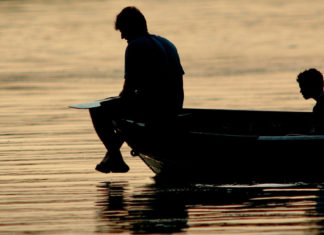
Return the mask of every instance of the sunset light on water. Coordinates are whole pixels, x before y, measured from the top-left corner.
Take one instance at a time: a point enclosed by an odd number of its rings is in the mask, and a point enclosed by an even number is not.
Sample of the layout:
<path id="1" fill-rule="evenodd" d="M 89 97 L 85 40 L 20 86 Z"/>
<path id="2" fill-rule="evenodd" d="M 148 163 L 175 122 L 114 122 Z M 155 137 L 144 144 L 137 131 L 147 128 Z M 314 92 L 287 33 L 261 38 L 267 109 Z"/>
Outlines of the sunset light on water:
<path id="1" fill-rule="evenodd" d="M 134 233 L 247 234 L 320 234 L 323 230 L 323 183 L 307 184 L 299 181 L 292 184 L 218 185 L 214 184 L 176 185 L 160 185 L 153 180 L 153 173 L 139 158 L 130 156 L 130 148 L 125 144 L 122 149 L 125 160 L 131 169 L 127 174 L 103 174 L 95 171 L 94 167 L 105 154 L 105 150 L 95 133 L 87 110 L 68 109 L 69 105 L 97 100 L 116 95 L 122 90 L 124 71 L 124 54 L 127 43 L 114 28 L 115 17 L 125 6 L 136 5 L 147 18 L 149 32 L 166 37 L 176 45 L 185 71 L 184 82 L 185 99 L 184 107 L 191 108 L 302 111 L 311 111 L 314 104 L 313 100 L 303 100 L 295 77 L 305 69 L 315 67 L 324 72 L 324 29 L 324 4 L 321 0 L 297 1 L 266 0 L 262 1 L 221 0 L 185 1 L 154 0 L 142 1 L 86 1 L 66 0 L 19 1 L 0 1 L 0 91 L 0 127 L 0 234 L 57 234 Z M 216 149 L 214 157 L 223 157 Z"/>

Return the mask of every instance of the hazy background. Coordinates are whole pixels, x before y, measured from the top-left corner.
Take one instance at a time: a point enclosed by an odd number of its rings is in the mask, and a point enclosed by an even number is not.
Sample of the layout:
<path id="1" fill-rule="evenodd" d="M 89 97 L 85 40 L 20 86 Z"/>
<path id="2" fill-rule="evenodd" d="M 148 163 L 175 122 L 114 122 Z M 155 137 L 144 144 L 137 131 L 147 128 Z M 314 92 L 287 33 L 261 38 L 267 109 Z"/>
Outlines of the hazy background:
<path id="1" fill-rule="evenodd" d="M 130 1 L 122 0 L 1 0 L 0 5 L 0 223 L 0 233 L 89 233 L 109 227 L 101 212 L 107 204 L 100 201 L 107 193 L 106 180 L 121 187 L 126 202 L 131 202 L 134 195 L 150 192 L 155 196 L 156 190 L 147 190 L 152 174 L 139 159 L 130 157 L 128 146 L 123 146 L 123 154 L 131 169 L 129 173 L 106 175 L 95 172 L 94 166 L 106 152 L 93 130 L 87 111 L 73 110 L 66 108 L 70 104 L 86 102 L 118 94 L 123 84 L 124 52 L 127 44 L 114 29 L 115 16 L 126 6 L 135 4 L 144 14 L 148 22 L 149 32 L 168 38 L 177 46 L 186 75 L 184 79 L 185 93 L 185 107 L 235 109 L 290 110 L 311 111 L 314 101 L 305 101 L 299 93 L 296 77 L 299 72 L 312 66 L 324 71 L 324 2 L 320 0 L 259 0 L 141 0 Z M 311 221 L 304 216 L 314 210 L 313 194 L 300 203 L 295 201 L 287 206 L 288 210 L 275 213 L 276 217 L 265 217 L 261 220 L 240 220 L 243 211 L 232 212 L 229 206 L 227 213 L 217 207 L 197 207 L 193 215 L 189 216 L 186 231 L 214 231 L 227 233 L 249 229 L 250 233 L 262 230 L 272 231 L 273 227 L 286 220 L 281 232 L 294 230 L 302 232 L 318 228 L 317 222 L 322 222 L 315 211 Z M 224 220 L 241 221 L 233 228 L 224 226 Z M 118 229 L 127 233 L 131 222 L 124 220 L 125 226 Z M 266 208 L 262 207 L 259 213 L 263 215 Z M 289 208 L 294 208 L 297 212 L 293 214 Z M 208 212 L 218 216 L 210 218 Z M 113 191 L 120 196 L 121 190 Z M 141 201 L 150 201 L 148 196 Z"/>
<path id="2" fill-rule="evenodd" d="M 323 45 L 322 40 L 324 33 L 322 29 L 324 18 L 322 12 L 324 6 L 320 0 L 302 1 L 266 0 L 258 1 L 246 0 L 158 1 L 85 1 L 67 0 L 45 1 L 38 0 L 26 1 L 0 1 L 0 44 L 1 48 L 0 67 L 1 88 L 8 86 L 17 86 L 19 82 L 28 82 L 37 81 L 41 83 L 57 81 L 51 87 L 62 86 L 62 90 L 47 92 L 46 99 L 54 100 L 70 82 L 78 86 L 65 97 L 67 103 L 82 100 L 86 101 L 113 95 L 120 90 L 123 74 L 123 60 L 126 41 L 121 41 L 119 32 L 114 30 L 115 15 L 125 6 L 135 5 L 146 15 L 150 32 L 164 36 L 171 40 L 178 48 L 185 71 L 186 106 L 218 108 L 302 110 L 308 110 L 312 105 L 302 100 L 295 78 L 298 73 L 309 67 L 323 68 Z M 89 84 L 95 86 L 96 94 L 83 94 L 76 89 L 88 89 Z M 118 83 L 117 88 L 112 89 L 112 83 Z M 41 87 L 34 92 L 44 92 Z"/>

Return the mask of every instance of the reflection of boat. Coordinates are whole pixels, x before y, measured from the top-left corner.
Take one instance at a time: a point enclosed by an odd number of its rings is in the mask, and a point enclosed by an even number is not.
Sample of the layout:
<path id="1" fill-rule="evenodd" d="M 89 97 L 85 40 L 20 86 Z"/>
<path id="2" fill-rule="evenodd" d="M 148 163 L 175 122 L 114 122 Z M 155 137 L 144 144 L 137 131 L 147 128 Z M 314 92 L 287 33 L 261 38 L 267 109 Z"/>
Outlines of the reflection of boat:
<path id="1" fill-rule="evenodd" d="M 323 198 L 324 192 L 321 184 L 254 184 L 250 185 L 244 184 L 193 184 L 156 181 L 148 184 L 114 181 L 98 184 L 98 193 L 96 207 L 98 221 L 96 227 L 96 233 L 121 234 L 176 234 L 180 233 L 197 234 L 257 234 L 275 233 L 280 234 L 294 234 L 298 231 L 308 234 L 310 229 L 317 234 L 322 234 L 323 228 Z"/>
<path id="2" fill-rule="evenodd" d="M 221 216 L 227 211 L 233 215 L 233 205 L 236 205 L 235 210 L 246 209 L 254 205 L 248 201 L 252 198 L 263 194 L 263 187 L 236 188 L 220 187 L 214 185 L 192 184 L 172 184 L 156 183 L 144 185 L 136 184 L 136 188 L 135 192 L 130 191 L 131 186 L 124 182 L 107 182 L 97 187 L 100 193 L 99 199 L 97 202 L 99 224 L 96 232 L 118 234 L 116 233 L 149 234 L 167 234 L 183 232 L 195 226 L 203 228 L 212 224 L 217 227 L 221 223 L 223 227 L 224 220 Z M 227 215 L 226 220 L 231 216 Z M 233 220 L 238 219 L 233 216 Z"/>
<path id="3" fill-rule="evenodd" d="M 305 135 L 311 133 L 312 125 L 312 118 L 311 113 L 303 112 L 259 111 L 229 110 L 200 109 L 184 109 L 176 121 L 176 125 L 161 124 L 163 128 L 152 129 L 147 127 L 144 122 L 128 119 L 119 119 L 114 122 L 117 131 L 123 136 L 135 155 L 139 155 L 142 160 L 159 176 L 197 180 L 240 182 L 247 182 L 256 181 L 260 182 L 273 181 L 319 181 L 324 179 L 319 159 L 322 145 L 324 147 L 324 136 L 316 135 Z M 303 133 L 304 135 L 294 135 Z"/>

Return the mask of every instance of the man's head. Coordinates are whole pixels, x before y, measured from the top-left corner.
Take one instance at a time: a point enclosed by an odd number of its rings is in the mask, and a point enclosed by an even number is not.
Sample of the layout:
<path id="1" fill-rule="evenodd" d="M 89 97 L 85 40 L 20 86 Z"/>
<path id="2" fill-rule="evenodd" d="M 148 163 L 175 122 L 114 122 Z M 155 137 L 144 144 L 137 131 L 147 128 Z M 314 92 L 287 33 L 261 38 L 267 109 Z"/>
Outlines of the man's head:
<path id="1" fill-rule="evenodd" d="M 300 91 L 305 99 L 314 98 L 312 99 L 317 99 L 319 95 L 323 92 L 323 77 L 322 73 L 317 70 L 313 68 L 310 69 L 305 71 L 299 74 L 297 78 L 297 82 L 298 82 L 300 87 Z"/>
<path id="2" fill-rule="evenodd" d="M 130 40 L 134 39 L 140 36 L 142 36 L 148 33 L 146 21 L 144 15 L 135 7 L 126 7 L 116 16 L 115 27 L 115 29 L 120 31 L 121 33 L 121 37 L 129 41 Z"/>

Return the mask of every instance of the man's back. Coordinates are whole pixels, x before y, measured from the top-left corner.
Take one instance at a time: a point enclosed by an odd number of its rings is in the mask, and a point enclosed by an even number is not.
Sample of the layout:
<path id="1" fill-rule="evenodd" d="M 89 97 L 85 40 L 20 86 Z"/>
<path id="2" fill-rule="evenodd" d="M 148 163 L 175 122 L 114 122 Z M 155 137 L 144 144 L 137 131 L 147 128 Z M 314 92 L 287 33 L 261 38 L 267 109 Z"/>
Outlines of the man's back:
<path id="1" fill-rule="evenodd" d="M 140 101 L 152 108 L 156 107 L 158 109 L 169 110 L 172 112 L 182 108 L 184 94 L 183 93 L 183 82 L 182 77 L 184 73 L 180 61 L 179 56 L 175 47 L 172 43 L 163 37 L 148 34 L 130 41 L 126 50 L 125 59 L 125 85 L 122 93 L 126 95 L 135 91 L 141 99 Z"/>

